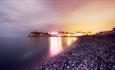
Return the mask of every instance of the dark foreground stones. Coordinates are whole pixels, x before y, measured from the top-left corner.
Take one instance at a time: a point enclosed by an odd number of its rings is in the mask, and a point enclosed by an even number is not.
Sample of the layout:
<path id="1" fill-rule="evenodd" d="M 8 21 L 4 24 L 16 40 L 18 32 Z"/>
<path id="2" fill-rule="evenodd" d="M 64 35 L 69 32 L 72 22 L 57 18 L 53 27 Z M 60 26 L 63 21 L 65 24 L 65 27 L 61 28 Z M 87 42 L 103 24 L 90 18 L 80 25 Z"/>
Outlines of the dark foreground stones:
<path id="1" fill-rule="evenodd" d="M 85 37 L 80 37 L 79 40 L 73 43 L 71 48 L 66 49 L 64 52 L 53 58 L 51 58 L 46 62 L 44 62 L 40 65 L 39 70 L 115 70 L 115 39 L 113 38 L 106 37 L 90 36 L 83 36 Z"/>

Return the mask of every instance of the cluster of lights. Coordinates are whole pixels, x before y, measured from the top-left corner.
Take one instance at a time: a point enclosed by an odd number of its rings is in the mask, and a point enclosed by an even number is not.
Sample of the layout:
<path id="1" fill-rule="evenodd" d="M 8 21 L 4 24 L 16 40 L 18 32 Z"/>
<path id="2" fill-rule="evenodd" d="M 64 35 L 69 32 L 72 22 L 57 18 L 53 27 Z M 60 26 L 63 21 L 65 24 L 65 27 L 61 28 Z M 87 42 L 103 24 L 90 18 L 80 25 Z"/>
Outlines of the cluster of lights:
<path id="1" fill-rule="evenodd" d="M 68 34 L 70 33 L 64 35 L 66 36 L 83 36 L 85 34 L 81 33 L 80 33 Z M 63 36 L 63 34 L 62 34 L 58 32 L 49 32 L 50 35 Z"/>
<path id="2" fill-rule="evenodd" d="M 58 35 L 60 33 L 56 32 L 49 32 L 49 34 L 54 35 Z"/>
<path id="3" fill-rule="evenodd" d="M 75 36 L 83 36 L 83 33 L 76 33 Z"/>

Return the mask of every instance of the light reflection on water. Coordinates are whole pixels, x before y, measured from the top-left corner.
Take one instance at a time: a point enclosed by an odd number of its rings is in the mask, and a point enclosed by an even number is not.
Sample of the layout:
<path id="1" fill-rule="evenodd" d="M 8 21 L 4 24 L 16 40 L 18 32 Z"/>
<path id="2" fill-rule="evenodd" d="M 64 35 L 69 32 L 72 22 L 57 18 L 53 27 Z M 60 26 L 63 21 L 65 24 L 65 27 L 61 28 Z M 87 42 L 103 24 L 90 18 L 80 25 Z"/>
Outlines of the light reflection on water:
<path id="1" fill-rule="evenodd" d="M 77 38 L 75 37 L 50 37 L 49 42 L 50 40 L 50 46 L 49 53 L 50 51 L 49 55 L 50 53 L 50 57 L 54 56 L 58 54 L 63 51 L 66 47 L 74 42 Z"/>
<path id="2" fill-rule="evenodd" d="M 21 37 L 23 38 L 0 38 L 0 56 L 3 56 L 1 57 L 0 58 L 0 66 L 2 66 L 6 68 L 15 67 L 19 67 L 24 64 L 25 65 L 34 61 L 35 60 L 36 62 L 37 60 L 39 65 L 39 60 L 40 61 L 43 60 L 41 59 L 47 56 L 50 57 L 51 57 L 55 56 L 61 52 L 69 45 L 74 42 L 77 38 L 73 37 L 41 37 L 29 38 L 25 38 Z"/>
<path id="3" fill-rule="evenodd" d="M 62 46 L 62 42 L 61 37 L 50 37 L 50 46 L 49 53 L 50 51 L 50 56 L 52 56 L 56 55 L 62 51 L 63 47 Z"/>

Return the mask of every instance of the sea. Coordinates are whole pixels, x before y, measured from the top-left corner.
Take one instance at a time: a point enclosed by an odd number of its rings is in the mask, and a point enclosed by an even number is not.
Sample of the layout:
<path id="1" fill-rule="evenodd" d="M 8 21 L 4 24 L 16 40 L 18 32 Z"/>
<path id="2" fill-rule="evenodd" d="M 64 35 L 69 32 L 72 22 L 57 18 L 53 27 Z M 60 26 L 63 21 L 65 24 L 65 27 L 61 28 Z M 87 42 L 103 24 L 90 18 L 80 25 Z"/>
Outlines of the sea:
<path id="1" fill-rule="evenodd" d="M 30 65 L 34 65 L 34 63 L 39 65 L 40 62 L 44 60 L 44 58 L 51 58 L 61 53 L 62 52 L 78 38 L 74 37 L 1 37 L 0 40 L 0 70 L 22 70 Z"/>

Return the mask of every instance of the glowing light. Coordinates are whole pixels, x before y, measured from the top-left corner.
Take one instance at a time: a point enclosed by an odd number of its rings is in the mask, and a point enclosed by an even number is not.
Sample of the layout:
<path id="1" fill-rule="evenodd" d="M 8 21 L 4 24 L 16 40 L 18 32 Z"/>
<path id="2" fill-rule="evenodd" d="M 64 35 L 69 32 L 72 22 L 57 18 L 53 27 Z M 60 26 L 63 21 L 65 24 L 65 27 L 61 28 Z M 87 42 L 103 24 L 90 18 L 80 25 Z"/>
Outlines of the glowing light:
<path id="1" fill-rule="evenodd" d="M 79 36 L 83 36 L 85 34 L 81 33 L 77 33 L 74 35 Z"/>
<path id="2" fill-rule="evenodd" d="M 63 50 L 62 45 L 61 37 L 50 37 L 50 56 L 54 56 L 58 54 Z M 52 33 L 55 34 L 57 33 Z"/>
<path id="3" fill-rule="evenodd" d="M 58 32 L 49 32 L 49 34 L 54 35 L 58 35 Z"/>
<path id="4" fill-rule="evenodd" d="M 67 45 L 71 45 L 77 38 L 73 37 L 67 37 Z"/>
<path id="5" fill-rule="evenodd" d="M 67 39 L 67 44 L 70 45 L 71 43 L 71 41 L 69 37 Z"/>
<path id="6" fill-rule="evenodd" d="M 50 45 L 49 49 L 49 53 L 50 57 L 53 57 L 62 52 L 64 49 L 65 48 L 72 44 L 77 38 L 75 37 L 71 37 L 67 36 L 69 37 L 57 36 L 59 37 L 50 37 L 49 40 Z"/>
<path id="7" fill-rule="evenodd" d="M 71 36 L 71 34 L 67 34 L 67 36 Z"/>

